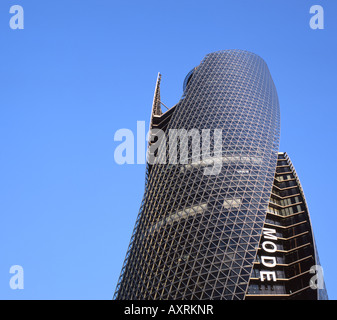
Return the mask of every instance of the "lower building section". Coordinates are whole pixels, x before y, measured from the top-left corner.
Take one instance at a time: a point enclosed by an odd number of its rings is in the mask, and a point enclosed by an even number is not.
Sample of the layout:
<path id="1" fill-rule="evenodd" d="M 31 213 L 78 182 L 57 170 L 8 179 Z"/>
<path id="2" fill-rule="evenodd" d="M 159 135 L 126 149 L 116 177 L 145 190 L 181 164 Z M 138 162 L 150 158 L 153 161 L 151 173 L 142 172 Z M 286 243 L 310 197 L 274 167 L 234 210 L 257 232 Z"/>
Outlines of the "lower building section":
<path id="1" fill-rule="evenodd" d="M 323 279 L 319 279 L 322 275 L 312 230 L 309 213 L 299 179 L 289 158 L 286 153 L 279 153 L 273 188 L 261 239 L 249 284 L 246 299 L 308 299 L 312 300 L 327 299 L 327 295 Z"/>

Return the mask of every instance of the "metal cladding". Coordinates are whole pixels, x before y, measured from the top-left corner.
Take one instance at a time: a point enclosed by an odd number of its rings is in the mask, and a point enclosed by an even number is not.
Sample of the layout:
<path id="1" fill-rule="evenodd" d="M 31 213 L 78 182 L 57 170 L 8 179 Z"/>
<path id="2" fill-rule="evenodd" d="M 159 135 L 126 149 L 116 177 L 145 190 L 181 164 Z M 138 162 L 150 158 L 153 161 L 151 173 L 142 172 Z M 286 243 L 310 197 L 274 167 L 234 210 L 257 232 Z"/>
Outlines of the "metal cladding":
<path id="1" fill-rule="evenodd" d="M 168 139 L 163 139 L 161 145 L 170 147 L 157 157 L 157 162 L 147 165 L 145 193 L 115 294 L 114 299 L 245 299 L 254 267 L 271 197 L 278 154 L 280 127 L 280 114 L 277 93 L 266 63 L 258 56 L 249 52 L 237 50 L 227 50 L 208 54 L 200 64 L 189 73 L 184 82 L 184 95 L 177 105 L 162 114 L 159 109 L 158 94 L 155 94 L 153 112 L 151 118 L 151 129 L 161 129 Z M 202 155 L 199 160 L 193 156 L 193 144 L 201 147 Z M 187 144 L 183 137 L 176 137 L 183 131 L 193 142 Z M 208 134 L 210 143 L 209 148 L 203 148 L 202 143 Z M 172 145 L 177 149 L 172 158 Z M 196 145 L 193 139 L 201 136 Z M 160 92 L 157 80 L 156 93 Z"/>

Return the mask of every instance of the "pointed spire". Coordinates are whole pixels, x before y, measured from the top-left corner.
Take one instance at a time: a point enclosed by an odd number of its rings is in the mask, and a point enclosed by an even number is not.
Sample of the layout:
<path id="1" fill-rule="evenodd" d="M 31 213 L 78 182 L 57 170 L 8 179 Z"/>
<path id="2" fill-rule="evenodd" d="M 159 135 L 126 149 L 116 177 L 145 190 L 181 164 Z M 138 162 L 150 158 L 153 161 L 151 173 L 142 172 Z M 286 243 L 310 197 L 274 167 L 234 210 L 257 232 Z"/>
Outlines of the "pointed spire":
<path id="1" fill-rule="evenodd" d="M 151 115 L 161 115 L 162 113 L 161 104 L 160 89 L 161 75 L 159 72 L 158 75 L 156 85 L 153 102 L 153 106 L 152 111 L 153 109 L 153 114 Z"/>

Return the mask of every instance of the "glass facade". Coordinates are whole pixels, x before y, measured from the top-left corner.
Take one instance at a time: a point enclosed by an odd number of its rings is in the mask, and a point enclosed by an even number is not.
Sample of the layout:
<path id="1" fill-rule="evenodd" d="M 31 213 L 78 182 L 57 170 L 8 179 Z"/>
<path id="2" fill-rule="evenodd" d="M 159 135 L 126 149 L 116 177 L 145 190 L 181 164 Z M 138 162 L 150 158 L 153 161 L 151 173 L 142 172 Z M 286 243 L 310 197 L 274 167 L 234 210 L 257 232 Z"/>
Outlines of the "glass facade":
<path id="1" fill-rule="evenodd" d="M 259 253 L 264 227 L 268 218 L 267 212 L 285 207 L 282 214 L 287 214 L 301 206 L 300 194 L 290 198 L 272 197 L 276 178 L 281 186 L 292 183 L 282 167 L 277 166 L 280 128 L 279 104 L 276 89 L 266 64 L 259 56 L 249 52 L 238 50 L 227 50 L 208 54 L 201 63 L 188 74 L 184 82 L 184 93 L 177 105 L 162 114 L 160 107 L 160 76 L 158 77 L 151 117 L 152 138 L 149 144 L 148 154 L 155 158 L 154 164 L 147 164 L 144 196 L 115 293 L 114 299 L 234 299 L 256 298 L 258 287 L 254 280 L 259 274 Z M 156 150 L 152 148 L 156 141 L 155 129 L 159 129 L 166 134 L 166 139 L 162 139 Z M 290 290 L 278 283 L 272 288 L 275 292 L 286 294 Z M 210 146 L 207 150 L 202 147 L 205 132 L 209 135 Z M 199 146 L 202 151 L 202 157 L 198 158 L 193 155 L 193 146 Z M 213 168 L 217 165 L 220 170 L 205 173 L 207 168 Z M 175 133 L 184 130 L 187 140 Z M 283 269 L 278 271 L 277 277 L 285 277 Z M 176 149 L 175 157 L 171 158 L 173 144 Z M 168 151 L 157 153 L 164 145 Z M 280 243 L 277 250 L 287 250 Z M 284 263 L 281 256 L 277 263 Z M 274 176 L 278 169 L 282 174 Z"/>

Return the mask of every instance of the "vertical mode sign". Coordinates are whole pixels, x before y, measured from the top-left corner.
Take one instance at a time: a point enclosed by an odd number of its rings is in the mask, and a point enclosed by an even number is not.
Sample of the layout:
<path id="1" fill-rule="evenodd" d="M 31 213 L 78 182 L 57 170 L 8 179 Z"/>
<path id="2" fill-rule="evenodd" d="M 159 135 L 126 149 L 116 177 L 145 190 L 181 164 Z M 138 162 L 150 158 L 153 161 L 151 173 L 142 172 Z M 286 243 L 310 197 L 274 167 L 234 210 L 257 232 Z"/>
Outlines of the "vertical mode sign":
<path id="1" fill-rule="evenodd" d="M 260 271 L 260 278 L 262 282 L 266 280 L 268 281 L 272 281 L 276 282 L 277 281 L 276 274 L 276 270 L 270 271 L 271 268 L 275 268 L 275 267 L 277 263 L 276 258 L 277 257 L 268 255 L 269 256 L 261 255 L 261 264 L 269 269 L 268 271 Z M 262 233 L 263 236 L 262 249 L 265 253 L 275 253 L 277 250 L 277 245 L 272 241 L 277 241 L 276 230 L 274 229 L 267 228 L 263 228 Z"/>

